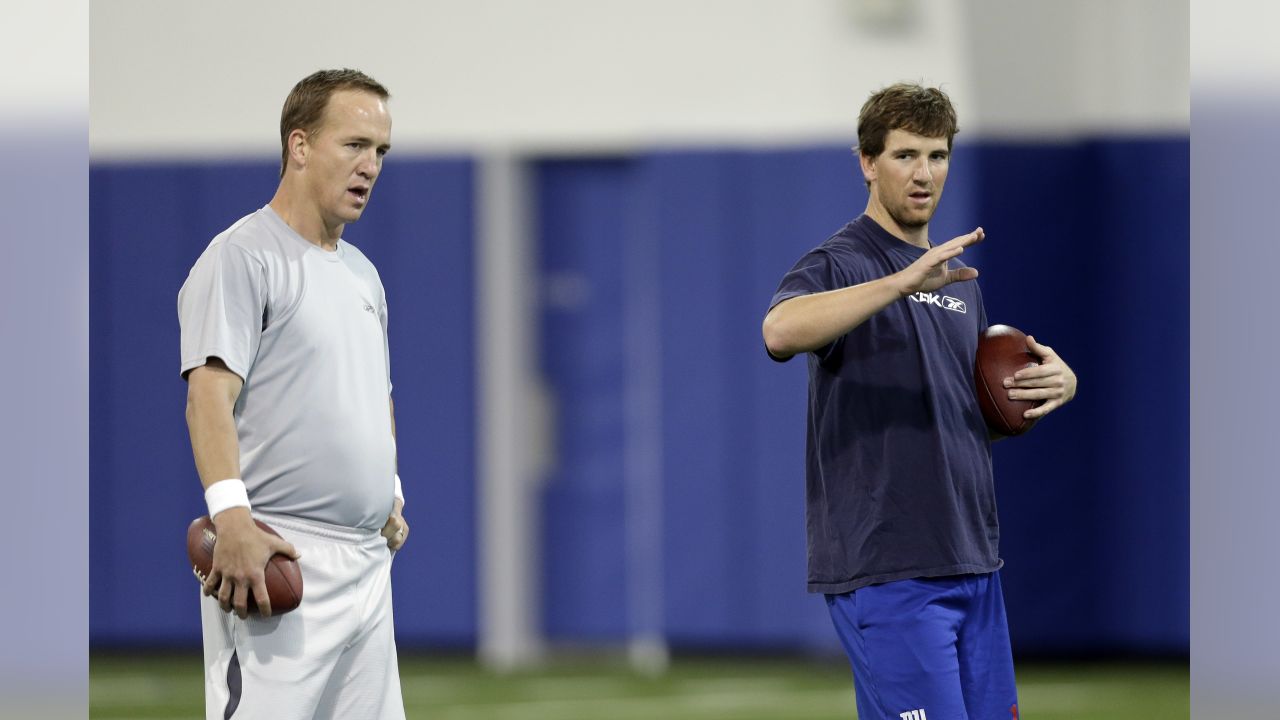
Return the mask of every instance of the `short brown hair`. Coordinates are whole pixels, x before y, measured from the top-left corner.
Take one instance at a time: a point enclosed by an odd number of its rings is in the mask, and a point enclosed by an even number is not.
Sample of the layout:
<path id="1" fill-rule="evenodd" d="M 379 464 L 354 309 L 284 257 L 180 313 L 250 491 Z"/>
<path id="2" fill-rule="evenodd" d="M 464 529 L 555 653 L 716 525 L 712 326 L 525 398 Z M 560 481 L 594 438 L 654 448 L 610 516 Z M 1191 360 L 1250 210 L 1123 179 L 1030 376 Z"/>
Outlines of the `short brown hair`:
<path id="1" fill-rule="evenodd" d="M 884 152 L 885 140 L 891 130 L 899 129 L 930 138 L 946 137 L 949 149 L 958 130 L 956 114 L 948 96 L 939 88 L 927 88 L 917 84 L 897 83 L 872 94 L 864 104 L 858 118 L 858 145 L 855 149 L 864 156 L 875 157 Z"/>
<path id="2" fill-rule="evenodd" d="M 342 90 L 356 90 L 369 92 L 384 100 L 390 97 L 389 91 L 377 81 L 360 71 L 352 69 L 318 70 L 297 83 L 286 98 L 281 115 L 280 127 L 282 150 L 281 178 L 287 167 L 289 134 L 297 128 L 311 133 L 319 126 L 329 99 L 336 92 Z"/>

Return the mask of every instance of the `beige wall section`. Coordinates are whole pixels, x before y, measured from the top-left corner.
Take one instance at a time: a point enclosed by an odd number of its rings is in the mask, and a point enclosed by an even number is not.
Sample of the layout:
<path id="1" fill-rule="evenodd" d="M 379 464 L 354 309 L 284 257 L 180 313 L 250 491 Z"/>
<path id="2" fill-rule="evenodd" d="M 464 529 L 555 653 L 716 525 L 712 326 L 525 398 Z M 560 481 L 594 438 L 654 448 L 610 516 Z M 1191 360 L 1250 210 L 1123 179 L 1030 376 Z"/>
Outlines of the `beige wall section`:
<path id="1" fill-rule="evenodd" d="M 971 87 L 963 55 L 962 4 L 947 0 L 546 0 L 450 0 L 362 3 L 236 0 L 214 3 L 133 0 L 93 7 L 91 150 L 94 156 L 256 154 L 276 147 L 275 131 L 281 99 L 296 80 L 318 67 L 358 66 L 392 89 L 396 147 L 472 149 L 497 146 L 551 146 L 565 149 L 687 141 L 849 139 L 861 100 L 876 87 L 904 77 L 946 84 L 962 107 Z"/>
<path id="2" fill-rule="evenodd" d="M 1187 3 L 1174 0 L 966 0 L 966 53 L 976 79 L 972 123 L 986 135 L 1059 135 L 1086 132 L 1137 131 L 1187 132 L 1189 128 L 1190 15 Z"/>
<path id="3" fill-rule="evenodd" d="M 1176 0 L 517 0 L 384 0 L 358 4 L 302 0 L 225 0 L 215 3 L 134 0 L 95 4 L 92 16 L 91 151 L 94 157 L 252 155 L 275 151 L 279 105 L 293 82 L 319 67 L 360 66 L 392 89 L 397 149 L 478 151 L 504 147 L 569 152 L 691 142 L 768 143 L 850 141 L 860 102 L 872 89 L 903 78 L 944 85 L 957 104 L 967 137 L 996 133 L 1065 134 L 1098 130 L 1187 130 L 1189 8 Z"/>

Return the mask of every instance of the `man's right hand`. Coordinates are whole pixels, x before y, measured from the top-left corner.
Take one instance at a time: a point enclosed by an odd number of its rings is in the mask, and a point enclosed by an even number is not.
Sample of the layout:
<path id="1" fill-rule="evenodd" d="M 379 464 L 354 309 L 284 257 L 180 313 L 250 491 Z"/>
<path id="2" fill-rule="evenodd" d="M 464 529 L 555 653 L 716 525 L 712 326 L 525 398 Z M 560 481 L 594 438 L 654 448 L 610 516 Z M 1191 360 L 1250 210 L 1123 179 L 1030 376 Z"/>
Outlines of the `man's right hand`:
<path id="1" fill-rule="evenodd" d="M 961 254 L 966 247 L 982 241 L 985 236 L 984 230 L 979 226 L 973 231 L 932 248 L 910 265 L 893 276 L 900 296 L 905 297 L 918 292 L 931 292 L 951 283 L 978 278 L 978 272 L 975 268 L 965 267 L 948 270 L 947 261 Z"/>
<path id="2" fill-rule="evenodd" d="M 219 513 L 213 519 L 217 534 L 211 571 L 203 587 L 204 594 L 217 598 L 224 613 L 233 611 L 241 618 L 247 617 L 249 592 L 251 592 L 263 617 L 271 616 L 270 602 L 265 582 L 265 568 L 270 557 L 276 553 L 282 553 L 296 560 L 301 556 L 291 544 L 262 530 L 255 523 L 247 507 L 233 507 Z"/>

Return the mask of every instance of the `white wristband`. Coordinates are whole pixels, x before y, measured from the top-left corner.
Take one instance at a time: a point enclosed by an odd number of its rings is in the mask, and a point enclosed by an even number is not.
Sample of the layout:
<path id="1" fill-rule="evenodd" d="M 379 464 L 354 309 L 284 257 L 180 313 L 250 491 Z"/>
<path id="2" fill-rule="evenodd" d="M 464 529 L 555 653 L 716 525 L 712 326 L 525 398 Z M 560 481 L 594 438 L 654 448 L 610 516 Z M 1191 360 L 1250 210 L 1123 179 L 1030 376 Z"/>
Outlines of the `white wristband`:
<path id="1" fill-rule="evenodd" d="M 394 477 L 394 497 L 400 500 L 403 508 L 404 501 L 404 497 L 402 489 L 401 479 L 397 473 Z"/>
<path id="2" fill-rule="evenodd" d="M 208 487 L 205 491 L 205 497 L 210 519 L 214 518 L 221 512 L 233 507 L 251 507 L 248 497 L 246 487 L 242 480 L 237 478 L 233 478 L 216 482 Z"/>

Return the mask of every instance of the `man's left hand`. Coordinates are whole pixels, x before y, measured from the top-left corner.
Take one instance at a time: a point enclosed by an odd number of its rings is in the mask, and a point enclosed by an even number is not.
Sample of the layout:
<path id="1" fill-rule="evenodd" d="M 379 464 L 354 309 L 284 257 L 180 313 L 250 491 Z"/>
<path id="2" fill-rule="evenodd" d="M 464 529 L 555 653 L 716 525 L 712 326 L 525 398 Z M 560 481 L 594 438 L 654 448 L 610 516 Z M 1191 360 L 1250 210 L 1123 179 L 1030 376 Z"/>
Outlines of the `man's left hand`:
<path id="1" fill-rule="evenodd" d="M 403 502 L 396 498 L 393 509 L 381 531 L 381 535 L 386 538 L 389 549 L 395 551 L 400 549 L 407 539 L 409 532 L 409 527 L 401 513 Z"/>
<path id="2" fill-rule="evenodd" d="M 1042 359 L 1039 365 L 1018 370 L 1012 377 L 1004 379 L 1004 387 L 1008 389 L 1009 399 L 1044 400 L 1042 404 L 1023 413 L 1026 419 L 1038 419 L 1057 409 L 1074 398 L 1077 384 L 1076 376 L 1067 364 L 1049 346 L 1038 344 L 1033 336 L 1027 335 L 1027 346 L 1030 351 Z"/>

